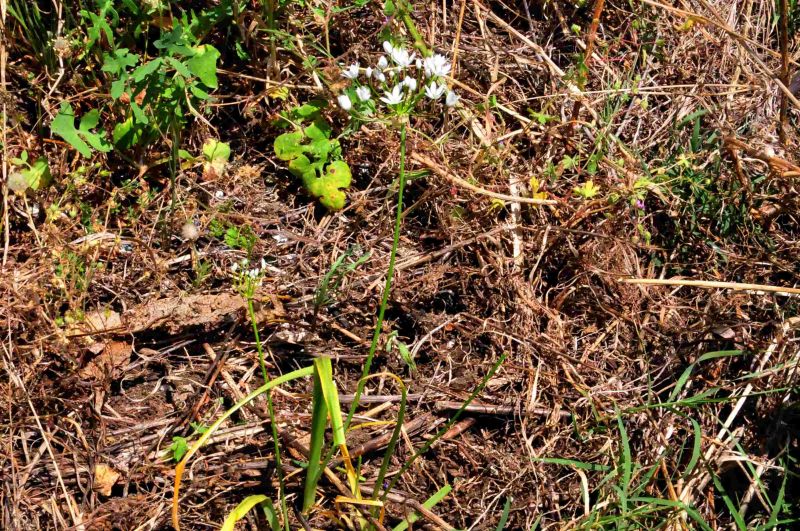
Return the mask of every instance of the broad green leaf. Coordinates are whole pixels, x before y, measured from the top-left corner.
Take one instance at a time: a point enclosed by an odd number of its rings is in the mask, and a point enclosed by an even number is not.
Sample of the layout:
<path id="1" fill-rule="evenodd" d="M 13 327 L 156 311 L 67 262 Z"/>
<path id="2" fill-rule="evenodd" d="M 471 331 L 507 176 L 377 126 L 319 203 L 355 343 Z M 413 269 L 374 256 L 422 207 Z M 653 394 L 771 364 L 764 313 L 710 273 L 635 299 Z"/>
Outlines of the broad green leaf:
<path id="1" fill-rule="evenodd" d="M 342 161 L 335 161 L 328 165 L 324 174 L 320 177 L 306 173 L 303 177 L 303 181 L 306 188 L 311 194 L 318 198 L 321 204 L 332 211 L 343 209 L 346 198 L 345 193 L 341 190 L 348 188 L 351 182 L 351 174 L 350 169 L 346 162 Z"/>
<path id="2" fill-rule="evenodd" d="M 173 459 L 177 462 L 179 462 L 187 452 L 189 448 L 187 441 L 184 437 L 179 436 L 175 436 L 171 445 L 170 448 L 173 454 Z"/>
<path id="3" fill-rule="evenodd" d="M 133 116 L 131 116 L 123 122 L 117 124 L 114 128 L 112 134 L 112 139 L 115 146 L 122 149 L 128 149 L 136 145 L 141 141 L 142 135 L 142 129 L 135 124 Z"/>
<path id="4" fill-rule="evenodd" d="M 139 83 L 154 72 L 161 66 L 162 62 L 162 58 L 157 58 L 153 60 L 143 64 L 137 68 L 132 72 L 131 76 L 135 82 Z"/>
<path id="5" fill-rule="evenodd" d="M 127 48 L 123 48 L 114 50 L 113 54 L 104 54 L 104 62 L 102 67 L 102 71 L 118 75 L 125 73 L 127 69 L 136 65 L 141 57 L 137 54 L 131 54 Z"/>
<path id="6" fill-rule="evenodd" d="M 228 143 L 222 142 L 216 139 L 210 138 L 203 144 L 202 151 L 207 160 L 210 161 L 220 160 L 225 162 L 229 161 L 231 153 L 230 145 Z"/>
<path id="7" fill-rule="evenodd" d="M 112 82 L 110 90 L 110 94 L 113 99 L 118 100 L 122 95 L 125 91 L 126 85 L 126 81 L 123 79 L 119 79 Z"/>
<path id="8" fill-rule="evenodd" d="M 37 190 L 45 188 L 52 182 L 52 177 L 48 163 L 45 158 L 38 158 L 30 167 L 17 171 L 12 171 L 8 177 L 8 188 L 14 192 L 23 193 L 28 189 Z"/>
<path id="9" fill-rule="evenodd" d="M 285 133 L 278 136 L 274 142 L 274 147 L 276 155 L 280 160 L 289 161 L 295 159 L 299 156 L 302 155 L 305 149 L 301 144 L 304 137 L 303 133 L 299 131 L 294 131 L 296 132 Z"/>
<path id="10" fill-rule="evenodd" d="M 327 140 L 330 138 L 331 130 L 329 125 L 325 121 L 321 120 L 316 120 L 310 125 L 304 129 L 304 134 L 309 138 L 313 140 Z"/>
<path id="11" fill-rule="evenodd" d="M 249 511 L 256 506 L 267 501 L 269 499 L 264 495 L 251 495 L 246 498 L 236 506 L 232 512 L 228 515 L 220 529 L 220 531 L 234 531 L 236 523 L 243 518 L 244 518 Z"/>
<path id="12" fill-rule="evenodd" d="M 103 137 L 105 133 L 95 133 L 90 130 L 99 123 L 99 112 L 95 109 L 91 111 L 81 119 L 80 128 L 76 130 L 74 122 L 75 116 L 71 105 L 67 102 L 62 102 L 59 112 L 54 119 L 51 125 L 51 132 L 61 137 L 87 159 L 92 153 L 90 146 L 99 151 L 104 152 L 109 152 L 113 148 Z"/>
<path id="13" fill-rule="evenodd" d="M 212 89 L 217 88 L 218 84 L 216 73 L 216 66 L 220 53 L 217 49 L 210 45 L 206 44 L 195 48 L 196 54 L 187 61 L 186 65 L 191 73 L 198 77 L 203 84 Z"/>

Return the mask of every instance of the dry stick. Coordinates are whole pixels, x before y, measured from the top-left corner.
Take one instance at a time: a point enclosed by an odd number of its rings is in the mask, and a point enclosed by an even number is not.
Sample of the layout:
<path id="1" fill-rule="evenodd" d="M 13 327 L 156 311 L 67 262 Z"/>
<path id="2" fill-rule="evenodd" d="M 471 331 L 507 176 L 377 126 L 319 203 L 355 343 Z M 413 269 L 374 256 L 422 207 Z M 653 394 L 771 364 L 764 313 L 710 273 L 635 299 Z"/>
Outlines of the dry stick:
<path id="1" fill-rule="evenodd" d="M 587 38 L 587 43 L 584 58 L 584 66 L 588 77 L 590 63 L 592 58 L 597 32 L 605 0 L 595 0 L 593 16 Z M 571 138 L 574 130 L 574 123 L 578 120 L 581 104 L 581 100 L 579 99 L 574 102 L 569 128 L 566 137 L 566 142 Z"/>
<path id="2" fill-rule="evenodd" d="M 439 176 L 444 178 L 462 187 L 482 195 L 506 201 L 542 205 L 555 205 L 559 203 L 554 200 L 549 200 L 520 197 L 493 192 L 472 184 L 465 180 L 452 174 L 444 168 L 426 156 L 418 153 L 413 153 L 410 158 L 415 161 L 425 166 Z"/>
<path id="3" fill-rule="evenodd" d="M 3 267 L 7 263 L 10 240 L 9 212 L 8 195 L 8 161 L 7 122 L 7 98 L 2 97 L 2 144 L 3 148 L 2 165 L 3 222 L 4 236 L 4 245 L 2 263 Z M 0 26 L 3 30 L 0 34 L 0 92 L 5 93 L 6 89 L 6 75 L 7 53 L 5 42 L 6 33 L 5 26 L 7 10 L 7 0 L 0 0 Z"/>
<path id="4" fill-rule="evenodd" d="M 723 455 L 723 449 L 734 442 L 735 437 L 730 431 L 731 426 L 741 410 L 745 402 L 750 396 L 753 389 L 753 383 L 748 383 L 741 395 L 720 429 L 715 439 L 723 444 L 710 446 L 704 455 L 704 461 L 709 462 L 717 453 L 717 459 Z M 755 372 L 760 372 L 764 369 L 780 343 L 792 329 L 797 328 L 800 324 L 800 320 L 795 318 L 785 321 L 773 341 L 762 356 Z M 680 495 L 680 501 L 689 506 L 693 499 L 693 491 L 701 492 L 711 479 L 708 469 L 704 470 L 687 482 Z"/>
<path id="5" fill-rule="evenodd" d="M 789 288 L 757 284 L 730 282 L 690 280 L 676 279 L 655 279 L 633 278 L 621 278 L 620 282 L 629 284 L 650 285 L 675 286 L 685 286 L 707 288 L 715 289 L 713 288 L 731 289 L 741 291 L 753 291 L 768 292 L 789 295 L 800 295 L 800 289 L 796 288 Z"/>
<path id="6" fill-rule="evenodd" d="M 787 98 L 800 110 L 800 102 L 783 82 L 778 77 L 773 74 L 771 70 L 755 52 L 750 45 L 752 42 L 729 27 L 712 6 L 710 6 L 706 0 L 698 0 L 702 5 L 712 13 L 717 20 L 713 20 L 698 14 L 691 13 L 656 2 L 652 0 L 640 0 L 641 2 L 670 11 L 677 12 L 685 16 L 692 16 L 695 20 L 711 24 L 722 30 L 735 39 L 738 44 L 747 52 L 765 76 L 774 82 Z"/>
<path id="7" fill-rule="evenodd" d="M 521 409 L 513 406 L 478 404 L 473 403 L 464 408 L 464 412 L 491 415 L 512 415 Z M 436 401 L 433 407 L 438 411 L 459 410 L 463 405 L 463 403 L 455 401 Z M 553 414 L 553 410 L 546 408 L 535 407 L 523 409 L 522 413 L 526 416 L 538 415 L 539 416 L 549 416 Z M 572 417 L 569 411 L 557 410 L 557 414 L 559 418 L 567 420 Z"/>
<path id="8" fill-rule="evenodd" d="M 780 44 L 782 60 L 781 76 L 781 80 L 784 85 L 789 86 L 790 82 L 789 76 L 788 31 L 788 0 L 781 0 L 780 5 Z M 786 145 L 786 124 L 788 109 L 788 102 L 785 94 L 782 94 L 781 100 L 779 124 L 779 137 L 781 144 Z"/>

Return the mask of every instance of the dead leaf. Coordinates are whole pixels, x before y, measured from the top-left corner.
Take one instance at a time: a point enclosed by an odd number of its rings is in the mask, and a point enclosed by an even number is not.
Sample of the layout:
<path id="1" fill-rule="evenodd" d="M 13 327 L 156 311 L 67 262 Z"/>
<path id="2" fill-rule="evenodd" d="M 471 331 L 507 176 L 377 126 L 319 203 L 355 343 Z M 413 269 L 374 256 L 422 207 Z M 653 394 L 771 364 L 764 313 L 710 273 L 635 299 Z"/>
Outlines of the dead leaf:
<path id="1" fill-rule="evenodd" d="M 106 497 L 111 495 L 112 489 L 120 477 L 120 474 L 108 465 L 104 463 L 99 463 L 95 465 L 94 476 L 93 489 Z"/>
<path id="2" fill-rule="evenodd" d="M 79 372 L 80 376 L 87 379 L 94 379 L 98 381 L 103 381 L 112 380 L 118 377 L 120 371 L 129 361 L 132 351 L 132 346 L 126 342 L 118 341 L 107 342 L 101 354 L 96 357 Z"/>

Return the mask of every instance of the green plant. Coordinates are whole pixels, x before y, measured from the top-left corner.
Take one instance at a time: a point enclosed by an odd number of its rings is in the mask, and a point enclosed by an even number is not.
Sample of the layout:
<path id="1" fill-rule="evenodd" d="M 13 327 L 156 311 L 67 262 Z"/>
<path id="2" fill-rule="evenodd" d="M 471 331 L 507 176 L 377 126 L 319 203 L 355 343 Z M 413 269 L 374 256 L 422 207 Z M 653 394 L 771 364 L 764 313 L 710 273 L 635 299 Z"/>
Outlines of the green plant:
<path id="1" fill-rule="evenodd" d="M 305 189 L 329 210 L 339 210 L 344 207 L 346 197 L 343 191 L 349 187 L 351 182 L 351 170 L 342 158 L 340 142 L 331 138 L 331 127 L 319 113 L 325 104 L 317 102 L 311 102 L 295 109 L 290 112 L 291 117 L 290 121 L 296 130 L 279 135 L 274 142 L 275 153 L 278 158 L 289 163 L 288 168 L 291 173 L 300 178 Z M 307 121 L 311 122 L 307 125 L 303 125 Z"/>
<path id="2" fill-rule="evenodd" d="M 12 158 L 10 162 L 16 166 L 21 167 L 21 170 L 14 169 L 9 173 L 8 182 L 9 189 L 18 193 L 23 193 L 29 189 L 38 190 L 45 188 L 52 182 L 52 177 L 47 159 L 43 157 L 38 158 L 33 163 L 29 163 L 27 151 L 23 151 L 19 158 Z"/>
<path id="3" fill-rule="evenodd" d="M 223 142 L 216 139 L 210 138 L 202 146 L 204 176 L 217 177 L 224 175 L 230 159 L 231 153 L 230 144 Z"/>
<path id="4" fill-rule="evenodd" d="M 70 103 L 65 101 L 61 103 L 59 112 L 54 119 L 51 125 L 51 132 L 61 137 L 84 157 L 89 158 L 92 154 L 92 149 L 102 152 L 109 152 L 113 148 L 105 138 L 105 131 L 94 132 L 91 130 L 98 127 L 100 119 L 100 111 L 93 108 L 80 119 L 79 128 L 75 127 L 75 116 L 74 111 Z"/>

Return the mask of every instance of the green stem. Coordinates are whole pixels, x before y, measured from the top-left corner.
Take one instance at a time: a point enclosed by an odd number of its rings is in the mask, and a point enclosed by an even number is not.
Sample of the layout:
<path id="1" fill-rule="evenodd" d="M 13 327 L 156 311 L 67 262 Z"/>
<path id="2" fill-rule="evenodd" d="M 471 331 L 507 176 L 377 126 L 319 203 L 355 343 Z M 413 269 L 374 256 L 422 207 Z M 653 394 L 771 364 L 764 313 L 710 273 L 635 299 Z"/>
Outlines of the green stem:
<path id="1" fill-rule="evenodd" d="M 421 52 L 424 57 L 429 57 L 431 53 L 416 26 L 411 16 L 411 9 L 404 1 L 402 4 L 398 4 L 400 13 L 400 17 L 414 41 L 414 46 Z"/>
<path id="2" fill-rule="evenodd" d="M 281 508 L 284 516 L 284 526 L 286 531 L 289 531 L 288 516 L 289 514 L 285 494 L 285 482 L 281 463 L 279 434 L 270 391 L 266 394 L 267 402 L 267 407 L 270 420 L 271 429 L 274 445 L 276 468 L 279 485 L 279 495 L 281 504 Z M 262 374 L 265 384 L 269 383 L 270 379 L 266 367 L 263 349 L 260 339 L 252 296 L 247 296 L 248 311 L 254 334 Z"/>
<path id="3" fill-rule="evenodd" d="M 393 278 L 402 222 L 403 204 L 403 195 L 406 182 L 405 166 L 406 152 L 406 139 L 407 117 L 403 117 L 400 133 L 400 162 L 398 192 L 393 241 L 385 285 L 380 305 L 376 324 L 371 344 L 353 400 L 344 427 L 346 432 L 358 407 L 360 397 L 363 392 L 366 382 L 365 378 L 369 375 L 371 367 L 378 345 Z"/>

